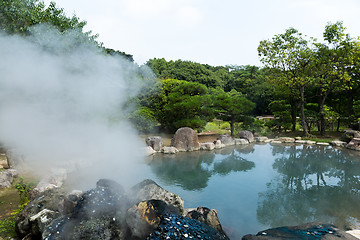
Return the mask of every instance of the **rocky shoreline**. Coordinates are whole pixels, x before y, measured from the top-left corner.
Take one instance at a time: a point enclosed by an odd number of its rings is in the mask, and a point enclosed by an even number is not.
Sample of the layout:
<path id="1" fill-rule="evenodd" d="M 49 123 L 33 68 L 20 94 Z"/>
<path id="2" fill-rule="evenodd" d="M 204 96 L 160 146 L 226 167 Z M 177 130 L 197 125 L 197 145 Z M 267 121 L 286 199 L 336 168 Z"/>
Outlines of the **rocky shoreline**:
<path id="1" fill-rule="evenodd" d="M 360 151 L 360 132 L 353 130 L 345 130 L 341 139 L 342 140 L 336 140 L 329 142 L 317 142 L 309 140 L 304 140 L 300 137 L 291 138 L 289 137 L 282 137 L 271 139 L 264 137 L 256 137 L 249 131 L 241 131 L 237 134 L 237 138 L 233 138 L 229 135 L 221 135 L 213 142 L 208 142 L 200 143 L 197 134 L 193 129 L 186 127 L 177 130 L 171 141 L 171 146 L 163 146 L 163 142 L 161 136 L 152 136 L 145 139 L 147 147 L 145 147 L 145 155 L 149 156 L 155 153 L 174 154 L 180 152 L 203 150 L 211 150 L 223 148 L 232 145 L 245 145 L 253 143 L 264 144 L 268 143 L 275 144 L 298 144 L 315 145 L 339 147 L 353 150 Z"/>

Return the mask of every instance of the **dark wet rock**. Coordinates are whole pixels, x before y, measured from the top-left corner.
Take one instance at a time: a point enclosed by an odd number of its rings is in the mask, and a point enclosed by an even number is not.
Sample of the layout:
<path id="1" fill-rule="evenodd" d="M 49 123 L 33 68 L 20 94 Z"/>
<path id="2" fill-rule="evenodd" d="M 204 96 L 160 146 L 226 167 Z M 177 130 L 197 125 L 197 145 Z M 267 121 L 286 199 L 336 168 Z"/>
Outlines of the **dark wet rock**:
<path id="1" fill-rule="evenodd" d="M 149 235 L 146 239 L 149 240 L 181 239 L 192 239 L 215 240 L 227 240 L 228 238 L 227 236 L 223 235 L 214 229 L 210 227 L 203 223 L 196 220 L 187 218 L 172 214 L 164 214 L 161 219 L 161 221 L 159 225 L 154 232 Z"/>
<path id="2" fill-rule="evenodd" d="M 180 214 L 182 214 L 184 210 L 184 200 L 179 196 L 178 195 L 168 191 L 164 189 L 157 184 L 153 181 L 149 179 L 147 179 L 138 184 L 131 188 L 128 195 L 131 200 L 132 203 L 138 203 L 138 202 L 152 199 L 161 200 L 170 205 L 174 206 L 178 209 Z"/>
<path id="3" fill-rule="evenodd" d="M 192 129 L 188 127 L 182 127 L 184 128 L 179 128 L 176 132 L 171 141 L 171 146 L 176 148 L 180 151 L 190 151 L 199 150 L 200 148 L 200 144 L 199 142 L 197 133 Z"/>
<path id="4" fill-rule="evenodd" d="M 51 221 L 62 216 L 58 210 L 59 203 L 64 197 L 66 193 L 58 189 L 53 189 L 46 192 L 46 194 L 39 195 L 28 203 L 18 217 L 15 224 L 15 229 L 19 237 L 24 237 L 30 234 L 34 239 L 38 239 L 41 235 L 44 230 L 45 226 Z"/>
<path id="5" fill-rule="evenodd" d="M 311 240 L 316 240 L 320 239 L 327 240 L 334 240 L 339 239 L 356 240 L 357 238 L 343 231 L 338 229 L 333 225 L 327 224 L 309 223 L 307 224 L 291 227 L 285 226 L 287 227 L 282 227 L 274 228 L 259 232 L 255 235 L 246 235 L 241 239 L 246 240 L 266 240 L 285 239 L 304 240 L 302 239 Z"/>
<path id="6" fill-rule="evenodd" d="M 226 235 L 224 231 L 223 230 L 217 215 L 217 211 L 215 209 L 211 209 L 204 207 L 198 207 L 198 208 L 188 212 L 186 215 L 187 218 L 194 219 L 204 223 L 209 226 L 213 228 L 223 235 Z"/>
<path id="7" fill-rule="evenodd" d="M 153 136 L 146 138 L 146 141 L 145 139 L 147 146 L 148 146 L 152 147 L 155 151 L 160 151 L 162 147 L 162 138 L 159 136 Z"/>
<path id="8" fill-rule="evenodd" d="M 8 169 L 0 172 L 0 189 L 7 188 L 11 187 L 12 183 L 17 176 L 18 178 L 18 172 L 14 169 Z"/>
<path id="9" fill-rule="evenodd" d="M 219 135 L 218 140 L 220 140 L 222 144 L 226 145 L 227 146 L 233 145 L 235 144 L 235 140 L 229 135 Z"/>
<path id="10" fill-rule="evenodd" d="M 249 143 L 251 143 L 255 141 L 255 139 L 253 133 L 249 131 L 245 130 L 246 131 L 239 131 L 238 134 L 238 138 L 243 139 L 245 139 L 249 141 Z"/>
<path id="11" fill-rule="evenodd" d="M 173 213 L 178 214 L 179 210 L 173 206 L 166 203 L 164 201 L 151 199 L 151 200 L 143 201 L 134 206 L 127 211 L 126 222 L 131 232 L 131 237 L 134 238 L 144 239 L 146 237 L 152 232 L 159 226 L 161 220 L 161 216 L 167 213 Z"/>
<path id="12" fill-rule="evenodd" d="M 98 181 L 95 189 L 90 190 L 83 194 L 74 209 L 73 213 L 67 217 L 53 221 L 45 232 L 44 230 L 43 239 L 95 239 L 126 239 L 127 231 L 124 218 L 129 205 L 127 198 L 121 185 L 112 180 L 102 179 Z"/>
<path id="13" fill-rule="evenodd" d="M 59 212 L 63 215 L 67 215 L 73 212 L 73 211 L 79 200 L 80 200 L 83 193 L 82 191 L 75 190 L 70 193 L 65 195 L 64 198 L 59 201 L 58 208 Z"/>
<path id="14" fill-rule="evenodd" d="M 359 131 L 351 130 L 344 130 L 344 131 L 340 139 L 342 141 L 348 143 L 354 138 L 360 138 L 360 133 Z"/>
<path id="15" fill-rule="evenodd" d="M 106 217 L 110 216 L 116 218 L 119 213 L 124 213 L 128 206 L 128 201 L 126 196 L 124 190 L 121 185 L 114 181 L 105 179 L 102 179 L 97 182 L 96 188 L 86 192 L 81 198 L 74 210 L 71 218 L 84 219 L 88 219 L 102 217 Z M 115 208 L 118 212 L 114 212 Z"/>

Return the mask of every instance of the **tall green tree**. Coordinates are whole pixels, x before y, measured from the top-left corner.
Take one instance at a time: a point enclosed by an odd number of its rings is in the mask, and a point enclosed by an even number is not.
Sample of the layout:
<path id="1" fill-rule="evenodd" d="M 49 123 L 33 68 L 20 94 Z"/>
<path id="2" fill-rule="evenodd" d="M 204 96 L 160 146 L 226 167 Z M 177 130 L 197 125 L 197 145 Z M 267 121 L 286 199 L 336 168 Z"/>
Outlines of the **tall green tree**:
<path id="1" fill-rule="evenodd" d="M 350 77 L 343 85 L 343 95 L 346 96 L 346 113 L 345 113 L 349 120 L 350 124 L 355 121 L 359 121 L 360 112 L 355 110 L 355 105 L 360 99 L 360 94 L 359 96 L 360 88 L 360 38 L 352 39 L 351 44 L 351 49 L 350 54 L 351 64 L 345 67 Z"/>
<path id="2" fill-rule="evenodd" d="M 266 125 L 272 127 L 276 127 L 279 132 L 282 130 L 286 130 L 290 129 L 291 121 L 291 106 L 284 100 L 275 100 L 269 104 L 269 107 L 274 116 L 274 119 L 269 121 Z"/>
<path id="3" fill-rule="evenodd" d="M 221 89 L 216 89 L 211 92 L 213 99 L 213 104 L 215 111 L 216 117 L 224 121 L 228 121 L 230 125 L 231 129 L 231 136 L 234 136 L 234 126 L 236 122 L 241 122 L 245 120 L 250 114 L 255 107 L 255 104 L 249 100 L 242 94 L 233 89 L 229 92 L 225 92 Z"/>
<path id="4" fill-rule="evenodd" d="M 327 98 L 332 91 L 341 91 L 351 82 L 351 78 L 349 70 L 352 68 L 353 64 L 352 52 L 354 49 L 354 45 L 353 41 L 348 34 L 345 34 L 345 28 L 341 21 L 334 24 L 329 23 L 326 27 L 323 35 L 326 42 L 316 44 L 316 57 L 314 60 L 314 68 L 313 72 L 314 78 L 314 85 L 317 90 L 319 111 L 319 117 L 320 121 L 319 128 L 321 135 L 325 135 L 325 114 L 326 116 L 325 106 Z"/>
<path id="5" fill-rule="evenodd" d="M 10 34 L 15 34 L 27 35 L 30 33 L 29 28 L 34 25 L 43 23 L 47 23 L 58 28 L 59 31 L 65 31 L 69 29 L 76 29 L 74 28 L 82 29 L 86 25 L 86 21 L 80 21 L 76 14 L 71 17 L 67 17 L 63 9 L 57 7 L 55 2 L 51 2 L 47 7 L 43 1 L 37 0 L 0 0 L 0 28 Z"/>
<path id="6" fill-rule="evenodd" d="M 275 84 L 284 85 L 292 91 L 290 92 L 298 91 L 299 96 L 301 119 L 301 123 L 303 130 L 303 135 L 308 135 L 305 112 L 305 90 L 312 80 L 310 73 L 312 70 L 312 61 L 314 57 L 314 52 L 311 46 L 311 39 L 309 40 L 305 39 L 295 28 L 289 28 L 282 34 L 275 35 L 272 40 L 264 40 L 260 42 L 258 49 L 259 56 L 261 57 L 261 62 L 272 71 L 272 80 Z M 293 94 L 291 95 L 295 96 L 297 95 Z"/>
<path id="7" fill-rule="evenodd" d="M 208 94 L 208 90 L 205 85 L 194 82 L 189 82 L 171 79 L 167 79 L 159 81 L 156 87 L 152 91 L 145 101 L 149 108 L 154 112 L 154 116 L 161 125 L 162 128 L 170 132 L 174 132 L 181 127 L 190 127 L 196 129 L 200 129 L 204 127 L 208 121 L 213 118 L 213 112 L 210 107 L 210 97 Z"/>

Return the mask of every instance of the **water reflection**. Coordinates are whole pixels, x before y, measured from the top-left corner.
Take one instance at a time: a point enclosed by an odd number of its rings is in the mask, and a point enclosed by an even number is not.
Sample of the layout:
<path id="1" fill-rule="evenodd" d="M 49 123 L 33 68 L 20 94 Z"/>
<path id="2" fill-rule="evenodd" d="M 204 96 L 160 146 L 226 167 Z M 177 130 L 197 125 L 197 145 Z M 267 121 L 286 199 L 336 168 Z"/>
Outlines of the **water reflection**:
<path id="1" fill-rule="evenodd" d="M 263 224 L 273 227 L 285 225 L 295 225 L 308 222 L 317 221 L 332 223 L 341 228 L 346 228 L 350 217 L 360 219 L 360 209 L 356 207 L 360 200 L 360 162 L 355 160 L 353 151 L 340 151 L 331 147 L 315 146 L 273 146 L 272 153 L 275 158 L 272 168 L 280 174 L 267 184 L 267 190 L 263 192 L 259 193 L 259 202 L 257 210 L 257 216 L 259 221 Z"/>
<path id="2" fill-rule="evenodd" d="M 248 161 L 239 155 L 234 153 L 236 152 L 233 149 L 232 153 L 221 161 L 214 164 L 214 168 L 212 172 L 217 173 L 221 175 L 227 175 L 231 172 L 236 172 L 247 171 L 255 167 L 255 163 L 251 161 Z"/>
<path id="3" fill-rule="evenodd" d="M 200 190 L 207 187 L 209 179 L 215 174 L 218 174 L 224 176 L 232 172 L 238 172 L 247 171 L 255 167 L 255 163 L 247 160 L 243 157 L 241 155 L 253 152 L 253 145 L 249 145 L 246 147 L 236 147 L 238 148 L 231 147 L 213 151 L 200 151 L 181 153 L 174 155 L 160 154 L 156 155 L 149 164 L 152 171 L 165 182 L 170 185 L 179 185 L 186 190 Z"/>

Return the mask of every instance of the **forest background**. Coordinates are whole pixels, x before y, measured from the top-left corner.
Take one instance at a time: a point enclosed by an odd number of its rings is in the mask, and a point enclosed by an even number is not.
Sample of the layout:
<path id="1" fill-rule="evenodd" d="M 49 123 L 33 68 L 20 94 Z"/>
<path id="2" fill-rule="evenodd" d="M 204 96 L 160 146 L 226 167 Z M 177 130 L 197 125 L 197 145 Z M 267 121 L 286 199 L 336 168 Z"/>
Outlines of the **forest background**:
<path id="1" fill-rule="evenodd" d="M 97 35 L 83 30 L 86 22 L 81 20 L 75 15 L 70 17 L 66 16 L 62 8 L 58 8 L 54 2 L 47 6 L 43 2 L 35 0 L 0 0 L 0 28 L 7 34 L 26 37 L 32 35 L 33 25 L 46 24 L 58 29 L 60 35 L 72 30 L 81 35 L 79 42 L 86 42 L 97 46 L 104 55 L 119 56 L 133 63 L 137 69 L 137 73 L 145 84 L 141 86 L 140 94 L 119 108 L 141 133 L 167 132 L 172 133 L 177 129 L 185 126 L 193 128 L 199 132 L 214 129 L 218 125 L 230 132 L 231 136 L 241 129 L 251 130 L 260 134 L 269 134 L 273 132 L 302 131 L 305 136 L 315 131 L 324 136 L 328 130 L 339 130 L 350 126 L 360 120 L 360 79 L 360 38 L 348 35 L 342 22 L 328 23 L 323 32 L 324 41 L 320 42 L 299 32 L 295 28 L 290 28 L 268 40 L 261 41 L 257 49 L 263 67 L 246 65 L 212 66 L 184 60 L 168 61 L 163 58 L 150 59 L 143 65 L 139 66 L 135 63 L 131 54 L 108 48 L 97 40 Z M 271 115 L 267 121 L 259 117 Z"/>

